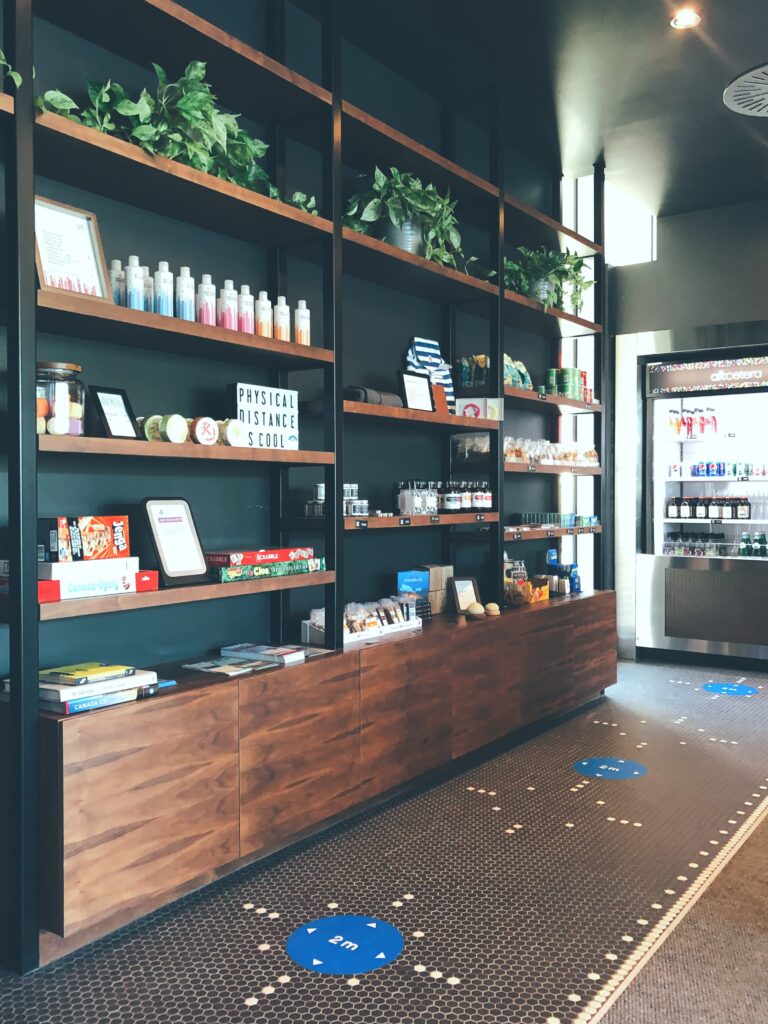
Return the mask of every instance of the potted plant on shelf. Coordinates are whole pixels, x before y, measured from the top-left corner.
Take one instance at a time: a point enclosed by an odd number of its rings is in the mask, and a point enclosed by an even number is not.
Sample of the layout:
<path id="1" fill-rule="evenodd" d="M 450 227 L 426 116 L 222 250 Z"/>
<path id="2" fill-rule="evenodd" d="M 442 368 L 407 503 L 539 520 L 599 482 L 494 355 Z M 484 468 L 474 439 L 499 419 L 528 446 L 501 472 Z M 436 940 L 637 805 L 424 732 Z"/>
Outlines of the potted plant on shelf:
<path id="1" fill-rule="evenodd" d="M 585 263 L 583 259 L 567 250 L 563 253 L 547 249 L 543 245 L 534 251 L 520 246 L 515 259 L 504 257 L 504 284 L 506 289 L 539 300 L 543 304 L 545 312 L 552 307 L 564 309 L 567 296 L 574 314 L 578 315 L 582 307 L 584 292 L 595 283 L 585 277 Z M 489 277 L 495 276 L 495 272 L 491 270 Z"/>
<path id="2" fill-rule="evenodd" d="M 449 190 L 442 196 L 432 183 L 425 186 L 419 178 L 393 167 L 387 173 L 376 167 L 368 187 L 349 197 L 343 221 L 344 225 L 360 233 L 369 234 L 374 228 L 378 237 L 406 251 L 455 269 L 461 265 L 465 271 L 474 258 L 464 258 L 455 210 L 457 201 L 451 199 Z"/>

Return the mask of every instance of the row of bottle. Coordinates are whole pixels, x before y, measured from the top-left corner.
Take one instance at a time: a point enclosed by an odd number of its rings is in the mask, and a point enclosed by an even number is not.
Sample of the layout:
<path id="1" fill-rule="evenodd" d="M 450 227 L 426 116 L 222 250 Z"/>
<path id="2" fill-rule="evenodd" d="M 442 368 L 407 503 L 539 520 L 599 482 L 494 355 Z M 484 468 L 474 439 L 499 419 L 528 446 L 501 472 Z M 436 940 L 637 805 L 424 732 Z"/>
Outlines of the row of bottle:
<path id="1" fill-rule="evenodd" d="M 666 506 L 665 518 L 685 520 L 698 519 L 736 520 L 749 520 L 752 516 L 751 502 L 745 497 L 732 497 L 714 496 L 712 497 L 678 497 L 669 499 Z"/>
<path id="2" fill-rule="evenodd" d="M 765 532 L 755 533 L 754 537 L 750 537 L 750 533 L 744 532 L 741 537 L 738 552 L 739 557 L 768 557 L 768 542 Z"/>
<path id="3" fill-rule="evenodd" d="M 412 480 L 395 483 L 393 494 L 393 507 L 396 514 L 405 515 L 425 515 L 458 512 L 484 512 L 491 511 L 493 507 L 493 496 L 487 481 L 438 482 Z"/>
<path id="4" fill-rule="evenodd" d="M 733 540 L 727 540 L 725 534 L 719 533 L 706 534 L 688 533 L 670 533 L 665 536 L 662 550 L 662 554 L 667 556 L 690 557 L 727 557 L 733 555 L 735 547 Z"/>
<path id="5" fill-rule="evenodd" d="M 284 296 L 278 296 L 274 309 L 266 291 L 260 291 L 257 299 L 252 295 L 248 285 L 242 285 L 238 294 L 232 280 L 226 280 L 218 295 L 210 274 L 204 274 L 197 288 L 188 267 L 181 267 L 175 280 L 167 262 L 161 261 L 154 275 L 150 274 L 149 267 L 140 265 L 138 256 L 131 255 L 124 269 L 120 260 L 112 259 L 110 274 L 113 298 L 116 305 L 209 325 L 291 342 L 291 311 Z M 310 346 L 310 313 L 305 300 L 299 300 L 294 316 L 294 339 L 297 344 Z"/>

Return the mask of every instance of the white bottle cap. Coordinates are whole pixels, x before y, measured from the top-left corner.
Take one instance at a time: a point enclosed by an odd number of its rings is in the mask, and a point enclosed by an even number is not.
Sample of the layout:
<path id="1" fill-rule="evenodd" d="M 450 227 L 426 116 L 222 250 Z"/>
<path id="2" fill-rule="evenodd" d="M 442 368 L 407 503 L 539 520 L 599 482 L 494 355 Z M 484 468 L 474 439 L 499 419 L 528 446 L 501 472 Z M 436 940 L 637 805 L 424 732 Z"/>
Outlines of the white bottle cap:
<path id="1" fill-rule="evenodd" d="M 245 284 L 243 284 L 242 286 L 241 284 L 240 294 L 246 296 L 250 295 L 250 290 L 249 285 Z"/>
<path id="2" fill-rule="evenodd" d="M 306 300 L 302 299 L 298 301 L 297 308 L 300 310 L 304 310 L 307 308 L 306 304 Z"/>
<path id="3" fill-rule="evenodd" d="M 111 270 L 117 272 L 122 271 L 122 265 L 120 259 L 111 259 Z"/>
<path id="4" fill-rule="evenodd" d="M 224 290 L 234 290 L 234 285 L 232 280 L 228 279 L 226 279 L 224 285 Z"/>
<path id="5" fill-rule="evenodd" d="M 165 261 L 160 261 L 158 264 L 158 272 L 168 272 L 169 268 L 169 263 Z"/>
<path id="6" fill-rule="evenodd" d="M 149 278 L 149 267 L 147 266 L 142 266 L 141 268 L 143 272 L 145 280 Z"/>
<path id="7" fill-rule="evenodd" d="M 201 280 L 201 285 L 212 285 L 212 278 L 210 274 L 203 274 Z"/>
<path id="8" fill-rule="evenodd" d="M 188 278 L 190 275 L 190 267 L 181 266 L 179 272 L 180 277 Z"/>
<path id="9" fill-rule="evenodd" d="M 132 267 L 139 267 L 139 257 L 134 255 L 130 255 L 128 261 L 128 265 Z"/>
<path id="10" fill-rule="evenodd" d="M 286 300 L 285 296 L 278 296 L 277 299 L 277 305 L 280 306 L 285 306 L 286 304 Z"/>
<path id="11" fill-rule="evenodd" d="M 258 296 L 260 301 L 268 300 L 268 293 L 265 291 L 260 291 Z"/>

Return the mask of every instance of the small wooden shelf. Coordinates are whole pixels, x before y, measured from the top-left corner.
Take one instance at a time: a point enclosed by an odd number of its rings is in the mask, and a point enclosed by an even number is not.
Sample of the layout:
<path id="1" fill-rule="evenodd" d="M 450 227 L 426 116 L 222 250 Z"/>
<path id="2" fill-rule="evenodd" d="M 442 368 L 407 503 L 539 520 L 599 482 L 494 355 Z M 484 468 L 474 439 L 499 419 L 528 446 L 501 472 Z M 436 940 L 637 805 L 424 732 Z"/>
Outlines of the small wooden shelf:
<path id="1" fill-rule="evenodd" d="M 536 529 L 521 530 L 519 527 L 513 525 L 504 527 L 504 541 L 519 542 L 534 541 L 571 536 L 593 535 L 602 533 L 602 526 L 565 528 L 547 527 Z"/>
<path id="2" fill-rule="evenodd" d="M 488 199 L 497 199 L 499 192 L 497 187 L 350 103 L 343 100 L 342 109 L 344 118 L 342 134 L 344 162 L 370 174 L 376 164 L 385 167 L 396 166 L 434 184 L 441 192 L 450 188 L 452 196 L 460 201 L 459 214 L 463 217 L 467 212 L 466 205 L 476 205 L 486 227 L 488 222 Z"/>
<path id="3" fill-rule="evenodd" d="M 327 90 L 269 57 L 172 0 L 131 0 L 131 4 L 120 4 L 117 10 L 95 0 L 80 0 L 68 5 L 56 0 L 37 0 L 36 15 L 147 68 L 153 60 L 165 67 L 171 77 L 176 77 L 190 60 L 201 60 L 207 63 L 207 76 L 223 106 L 260 121 L 285 123 L 325 110 L 330 106 L 331 96 Z"/>
<path id="4" fill-rule="evenodd" d="M 563 475 L 598 476 L 603 472 L 600 466 L 535 464 L 511 462 L 504 462 L 504 469 L 505 473 L 518 473 L 536 475 L 550 474 Z"/>
<path id="5" fill-rule="evenodd" d="M 498 430 L 502 424 L 497 420 L 468 418 L 450 414 L 368 404 L 345 400 L 343 404 L 344 413 L 348 415 L 383 418 L 408 423 L 428 424 L 441 427 L 446 427 L 456 431 L 475 431 Z"/>
<path id="6" fill-rule="evenodd" d="M 563 337 L 574 337 L 602 333 L 602 326 L 554 307 L 549 307 L 545 312 L 543 304 L 537 300 L 506 289 L 504 293 L 503 316 L 505 325 L 523 331 L 542 336 L 549 337 L 558 334 Z"/>
<path id="7" fill-rule="evenodd" d="M 403 529 L 423 527 L 447 527 L 461 525 L 482 525 L 499 522 L 498 512 L 468 513 L 452 513 L 430 516 L 432 515 L 379 517 L 375 516 L 361 517 L 348 516 L 344 517 L 344 527 L 346 531 L 364 532 L 369 529 Z"/>
<path id="8" fill-rule="evenodd" d="M 38 449 L 41 454 L 91 455 L 148 458 L 197 459 L 218 462 L 277 463 L 285 465 L 328 465 L 334 462 L 333 452 L 317 451 L 258 449 L 198 445 L 190 442 L 179 444 L 164 442 L 123 439 L 45 435 L 38 438 Z"/>
<path id="9" fill-rule="evenodd" d="M 256 357 L 261 361 L 294 369 L 307 368 L 333 362 L 333 352 L 316 346 L 301 346 L 289 343 L 126 308 L 65 291 L 38 291 L 37 327 L 39 331 L 60 335 L 187 355 L 194 353 L 235 361 L 244 361 Z"/>
<path id="10" fill-rule="evenodd" d="M 569 412 L 598 413 L 602 412 L 602 406 L 599 402 L 588 403 L 559 396 L 548 395 L 540 396 L 533 390 L 511 387 L 504 387 L 505 402 L 512 405 L 531 406 L 535 404 L 540 406 L 542 410 L 556 414 L 560 412 Z"/>
<path id="11" fill-rule="evenodd" d="M 549 249 L 560 251 L 567 249 L 580 256 L 588 257 L 603 254 L 603 246 L 568 228 L 559 222 L 509 194 L 505 194 L 505 226 L 506 240 L 515 247 L 522 246 L 534 249 L 543 244 Z"/>
<path id="12" fill-rule="evenodd" d="M 151 156 L 137 146 L 75 123 L 55 114 L 38 114 L 35 130 L 36 171 L 47 177 L 213 231 L 260 245 L 287 245 L 319 238 L 332 232 L 332 224 L 327 220 L 166 158 Z"/>
<path id="13" fill-rule="evenodd" d="M 396 290 L 403 291 L 440 302 L 457 302 L 474 300 L 498 296 L 498 290 L 495 285 L 404 251 L 388 243 L 354 231 L 346 226 L 343 230 L 344 250 L 343 272 Z"/>
<path id="14" fill-rule="evenodd" d="M 193 586 L 168 588 L 157 591 L 101 597 L 68 600 L 40 605 L 40 620 L 44 621 L 73 618 L 90 615 L 131 611 L 164 606 L 255 595 L 264 593 L 330 584 L 335 581 L 335 572 L 323 571 L 295 575 L 229 583 L 205 583 Z"/>
<path id="15" fill-rule="evenodd" d="M 13 116 L 14 114 L 15 106 L 14 97 L 6 93 L 0 92 L 0 117 L 4 118 Z"/>

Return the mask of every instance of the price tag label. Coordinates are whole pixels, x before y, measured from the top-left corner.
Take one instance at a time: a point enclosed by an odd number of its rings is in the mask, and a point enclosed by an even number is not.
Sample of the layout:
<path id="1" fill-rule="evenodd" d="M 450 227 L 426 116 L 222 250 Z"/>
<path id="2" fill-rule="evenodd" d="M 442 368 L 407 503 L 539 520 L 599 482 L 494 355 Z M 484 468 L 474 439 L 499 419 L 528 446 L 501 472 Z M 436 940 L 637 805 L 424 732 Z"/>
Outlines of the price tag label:
<path id="1" fill-rule="evenodd" d="M 731 438 L 735 438 L 736 434 L 732 432 L 726 434 L 726 437 Z"/>
<path id="2" fill-rule="evenodd" d="M 535 473 L 537 468 L 535 464 L 529 464 L 528 467 L 528 472 Z"/>
<path id="3" fill-rule="evenodd" d="M 399 520 L 399 525 L 403 527 L 411 526 L 411 517 L 401 517 Z"/>
<path id="4" fill-rule="evenodd" d="M 574 535 L 574 529 L 570 528 L 568 528 L 567 531 L 567 535 Z"/>
<path id="5" fill-rule="evenodd" d="M 366 529 L 369 527 L 369 523 L 367 519 L 355 519 L 355 529 Z"/>
<path id="6" fill-rule="evenodd" d="M 547 530 L 546 534 L 548 538 L 555 537 L 556 535 L 556 531 L 554 530 Z"/>
<path id="7" fill-rule="evenodd" d="M 712 519 L 710 523 L 718 525 L 723 523 L 723 519 Z"/>
<path id="8" fill-rule="evenodd" d="M 589 531 L 591 534 L 595 534 L 596 533 L 596 529 L 595 527 L 591 527 L 590 526 Z"/>
<path id="9" fill-rule="evenodd" d="M 430 518 L 430 522 L 433 523 L 438 523 L 441 521 L 441 517 L 438 515 L 431 515 Z"/>
<path id="10" fill-rule="evenodd" d="M 482 513 L 478 513 L 480 514 L 476 514 L 476 521 L 479 522 L 484 522 L 485 520 L 485 515 Z"/>
<path id="11" fill-rule="evenodd" d="M 539 400 L 546 401 L 547 399 L 547 395 L 545 394 L 539 394 L 538 396 Z"/>
<path id="12" fill-rule="evenodd" d="M 741 476 L 737 478 L 738 482 L 748 482 L 750 481 L 750 477 L 748 476 Z"/>

